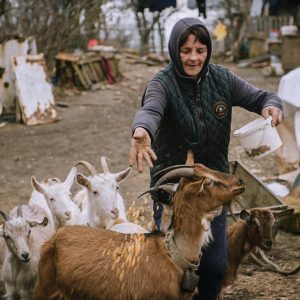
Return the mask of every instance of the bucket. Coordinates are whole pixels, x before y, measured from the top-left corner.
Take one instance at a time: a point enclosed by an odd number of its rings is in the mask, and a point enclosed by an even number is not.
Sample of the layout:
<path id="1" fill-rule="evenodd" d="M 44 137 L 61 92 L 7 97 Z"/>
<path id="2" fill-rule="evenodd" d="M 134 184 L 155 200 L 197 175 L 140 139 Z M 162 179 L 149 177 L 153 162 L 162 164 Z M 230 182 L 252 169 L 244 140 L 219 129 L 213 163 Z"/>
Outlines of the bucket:
<path id="1" fill-rule="evenodd" d="M 259 159 L 264 157 L 268 155 L 278 149 L 282 144 L 282 142 L 276 128 L 271 125 L 272 119 L 271 115 L 267 119 L 261 118 L 255 120 L 247 124 L 241 128 L 235 131 L 233 135 L 239 139 L 240 143 L 243 147 L 248 156 L 254 159 Z"/>

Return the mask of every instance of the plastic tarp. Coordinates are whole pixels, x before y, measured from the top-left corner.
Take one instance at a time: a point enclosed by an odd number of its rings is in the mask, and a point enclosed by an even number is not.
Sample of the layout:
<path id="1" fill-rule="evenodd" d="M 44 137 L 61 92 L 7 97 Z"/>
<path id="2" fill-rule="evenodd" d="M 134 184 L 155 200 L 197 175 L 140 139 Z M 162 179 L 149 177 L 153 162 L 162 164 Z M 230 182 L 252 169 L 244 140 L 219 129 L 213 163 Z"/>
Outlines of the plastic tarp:
<path id="1" fill-rule="evenodd" d="M 300 87 L 300 68 L 296 68 L 285 75 L 281 78 L 278 89 L 278 96 L 285 102 L 289 104 L 287 105 L 291 108 L 290 111 L 293 111 L 293 115 L 290 116 L 295 120 L 293 120 L 295 132 L 296 139 L 299 151 L 300 149 Z"/>
<path id="2" fill-rule="evenodd" d="M 282 100 L 287 102 L 300 109 L 300 68 L 296 68 L 285 75 L 281 78 L 278 89 L 278 95 Z"/>

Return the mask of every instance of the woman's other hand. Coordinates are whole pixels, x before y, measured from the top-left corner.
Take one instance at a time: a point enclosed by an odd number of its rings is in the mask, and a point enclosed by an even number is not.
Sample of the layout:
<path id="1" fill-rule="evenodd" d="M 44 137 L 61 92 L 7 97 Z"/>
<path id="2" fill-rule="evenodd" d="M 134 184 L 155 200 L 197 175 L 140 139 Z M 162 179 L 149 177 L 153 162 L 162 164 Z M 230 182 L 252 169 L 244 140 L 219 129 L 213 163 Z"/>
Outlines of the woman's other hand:
<path id="1" fill-rule="evenodd" d="M 262 115 L 266 120 L 271 114 L 272 118 L 272 126 L 274 126 L 278 125 L 282 122 L 283 118 L 283 114 L 281 110 L 274 106 L 266 106 L 262 111 Z"/>

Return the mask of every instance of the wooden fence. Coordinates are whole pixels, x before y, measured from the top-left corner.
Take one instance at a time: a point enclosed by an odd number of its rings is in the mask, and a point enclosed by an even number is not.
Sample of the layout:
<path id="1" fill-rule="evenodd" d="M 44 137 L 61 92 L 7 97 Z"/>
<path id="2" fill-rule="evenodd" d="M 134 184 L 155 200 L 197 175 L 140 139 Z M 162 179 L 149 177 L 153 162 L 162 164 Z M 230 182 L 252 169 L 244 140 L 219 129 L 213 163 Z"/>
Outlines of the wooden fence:
<path id="1" fill-rule="evenodd" d="M 280 16 L 269 16 L 251 17 L 249 24 L 249 33 L 253 33 L 262 32 L 266 34 L 268 36 L 270 31 L 275 29 L 276 30 L 280 30 L 280 27 L 284 25 L 292 25 L 294 24 L 294 20 L 293 16 L 289 15 L 284 15 Z"/>

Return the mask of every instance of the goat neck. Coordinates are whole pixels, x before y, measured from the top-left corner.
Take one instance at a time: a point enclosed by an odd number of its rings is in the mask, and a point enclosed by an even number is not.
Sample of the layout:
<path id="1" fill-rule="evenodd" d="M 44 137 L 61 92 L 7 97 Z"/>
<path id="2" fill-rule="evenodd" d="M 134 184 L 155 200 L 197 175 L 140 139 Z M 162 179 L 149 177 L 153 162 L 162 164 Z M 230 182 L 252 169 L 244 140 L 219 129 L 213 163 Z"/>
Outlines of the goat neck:
<path id="1" fill-rule="evenodd" d="M 204 241 L 204 236 L 205 234 L 204 229 L 201 225 L 202 220 L 205 216 L 205 213 L 198 212 L 195 208 L 193 204 L 189 199 L 185 199 L 185 194 L 183 190 L 178 190 L 174 197 L 174 208 L 173 231 L 174 241 L 177 247 L 184 257 L 190 262 L 196 263 L 198 260 L 201 253 L 201 247 Z"/>

